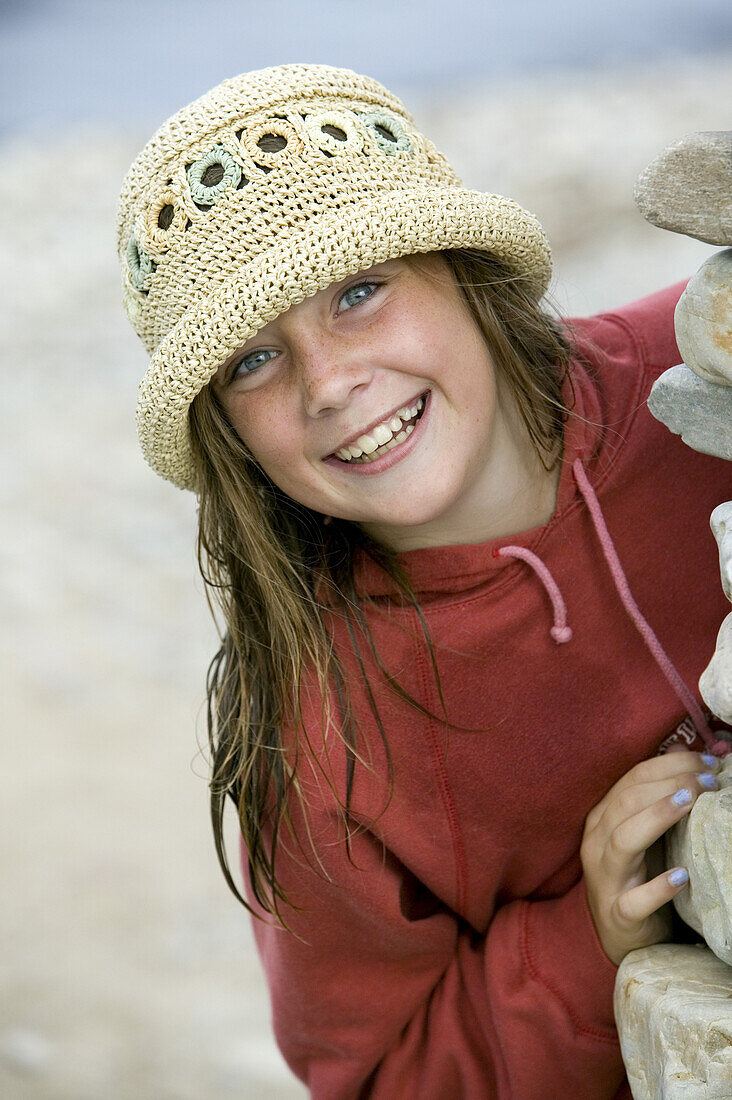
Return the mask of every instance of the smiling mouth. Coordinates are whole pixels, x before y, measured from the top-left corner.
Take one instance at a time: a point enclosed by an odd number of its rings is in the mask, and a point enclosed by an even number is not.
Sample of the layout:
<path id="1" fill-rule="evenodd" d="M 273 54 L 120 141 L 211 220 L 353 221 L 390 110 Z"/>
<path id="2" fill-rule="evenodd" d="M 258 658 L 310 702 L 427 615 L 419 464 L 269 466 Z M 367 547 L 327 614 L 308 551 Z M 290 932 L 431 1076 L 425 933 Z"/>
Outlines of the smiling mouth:
<path id="1" fill-rule="evenodd" d="M 401 407 L 389 418 L 358 438 L 352 443 L 334 452 L 334 456 L 345 464 L 360 464 L 373 462 L 405 441 L 413 431 L 424 411 L 429 390 L 424 392 L 410 405 Z"/>

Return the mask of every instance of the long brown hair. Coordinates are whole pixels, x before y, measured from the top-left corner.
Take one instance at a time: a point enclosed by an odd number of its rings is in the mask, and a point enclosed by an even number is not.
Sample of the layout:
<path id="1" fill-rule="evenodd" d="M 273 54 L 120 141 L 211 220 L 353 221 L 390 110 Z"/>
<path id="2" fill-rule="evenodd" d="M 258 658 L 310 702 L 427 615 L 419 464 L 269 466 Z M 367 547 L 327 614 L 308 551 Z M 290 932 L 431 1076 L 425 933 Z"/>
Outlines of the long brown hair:
<path id="1" fill-rule="evenodd" d="M 211 386 L 199 392 L 190 409 L 190 424 L 199 482 L 198 560 L 213 615 L 216 604 L 223 617 L 222 644 L 210 664 L 207 680 L 209 746 L 212 758 L 211 812 L 216 852 L 228 886 L 248 908 L 232 877 L 225 850 L 223 820 L 227 795 L 234 801 L 248 857 L 251 888 L 260 906 L 282 919 L 279 903 L 287 901 L 275 874 L 276 848 L 282 824 L 287 824 L 289 793 L 301 797 L 297 780 L 297 757 L 301 723 L 300 694 L 306 671 L 316 679 L 323 704 L 322 727 L 333 722 L 344 740 L 347 755 L 346 800 L 340 807 L 348 814 L 355 765 L 358 758 L 357 726 L 349 704 L 348 686 L 324 624 L 317 586 L 326 584 L 347 624 L 356 657 L 361 661 L 358 638 L 365 639 L 384 678 L 384 684 L 424 712 L 422 705 L 407 694 L 384 666 L 377 653 L 354 581 L 354 556 L 360 549 L 391 576 L 405 600 L 417 610 L 443 703 L 435 660 L 425 621 L 397 554 L 371 540 L 355 523 L 337 520 L 324 524 L 322 516 L 294 502 L 268 479 L 230 424 Z M 482 334 L 496 368 L 510 388 L 529 437 L 545 469 L 552 470 L 561 455 L 563 426 L 567 411 L 562 395 L 572 352 L 568 331 L 536 302 L 522 277 L 488 254 L 474 250 L 452 250 L 441 253 Z M 281 731 L 287 726 L 298 730 L 293 753 L 284 751 Z M 379 718 L 376 694 L 370 684 L 371 707 L 388 754 L 388 739 Z M 265 818 L 271 829 L 268 845 L 262 837 Z M 338 715 L 332 713 L 331 698 L 338 699 Z M 419 266 L 420 256 L 404 258 Z"/>

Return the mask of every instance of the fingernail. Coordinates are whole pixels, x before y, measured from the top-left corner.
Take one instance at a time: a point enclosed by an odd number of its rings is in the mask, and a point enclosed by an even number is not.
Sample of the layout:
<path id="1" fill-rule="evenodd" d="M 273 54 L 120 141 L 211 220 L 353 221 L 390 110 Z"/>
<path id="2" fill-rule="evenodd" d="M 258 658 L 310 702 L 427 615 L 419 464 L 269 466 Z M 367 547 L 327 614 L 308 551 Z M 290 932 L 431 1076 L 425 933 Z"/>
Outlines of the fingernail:
<path id="1" fill-rule="evenodd" d="M 691 801 L 692 797 L 691 791 L 686 788 L 682 788 L 673 795 L 672 801 L 679 806 L 686 805 Z"/>
<path id="2" fill-rule="evenodd" d="M 719 763 L 718 758 L 713 755 L 709 754 L 701 754 L 701 758 L 705 765 L 709 767 L 714 767 Z"/>
<path id="3" fill-rule="evenodd" d="M 717 777 L 711 773 L 703 773 L 699 775 L 699 782 L 709 790 L 713 790 L 718 788 Z"/>
<path id="4" fill-rule="evenodd" d="M 672 886 L 679 886 L 687 882 L 689 877 L 688 872 L 684 869 L 680 868 L 671 872 L 668 876 L 668 880 Z"/>

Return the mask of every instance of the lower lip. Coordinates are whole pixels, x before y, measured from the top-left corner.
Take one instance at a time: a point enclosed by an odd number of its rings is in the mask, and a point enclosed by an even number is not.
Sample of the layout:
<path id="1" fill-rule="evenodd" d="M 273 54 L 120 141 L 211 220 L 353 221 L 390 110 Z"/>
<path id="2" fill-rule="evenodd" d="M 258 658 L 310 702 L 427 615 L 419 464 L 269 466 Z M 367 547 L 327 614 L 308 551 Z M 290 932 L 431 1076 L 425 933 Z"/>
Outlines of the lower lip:
<path id="1" fill-rule="evenodd" d="M 323 460 L 327 464 L 347 473 L 367 476 L 380 473 L 388 470 L 410 454 L 417 442 L 417 436 L 421 437 L 423 426 L 428 418 L 431 405 L 431 391 L 428 391 L 425 400 L 425 406 L 421 416 L 407 439 L 378 458 L 370 462 L 364 462 L 346 463 L 334 457 L 329 457 Z"/>

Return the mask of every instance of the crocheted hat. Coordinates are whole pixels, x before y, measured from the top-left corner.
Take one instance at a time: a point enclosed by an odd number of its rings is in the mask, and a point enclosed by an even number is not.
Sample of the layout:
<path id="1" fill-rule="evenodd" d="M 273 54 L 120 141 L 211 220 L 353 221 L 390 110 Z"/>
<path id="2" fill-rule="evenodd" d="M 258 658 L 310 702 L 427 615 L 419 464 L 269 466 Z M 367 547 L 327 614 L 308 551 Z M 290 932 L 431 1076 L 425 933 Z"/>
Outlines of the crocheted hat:
<path id="1" fill-rule="evenodd" d="M 225 359 L 269 321 L 329 285 L 383 261 L 414 253 L 467 246 L 489 251 L 525 277 L 538 298 L 545 292 L 551 275 L 550 251 L 542 229 L 534 217 L 509 198 L 464 189 L 448 162 L 418 130 L 402 103 L 377 82 L 347 70 L 318 65 L 288 65 L 251 72 L 225 81 L 166 121 L 144 148 L 125 177 L 118 208 L 118 245 L 127 315 L 152 357 L 138 394 L 137 427 L 143 454 L 154 470 L 180 487 L 197 490 L 188 425 L 188 407 Z"/>

